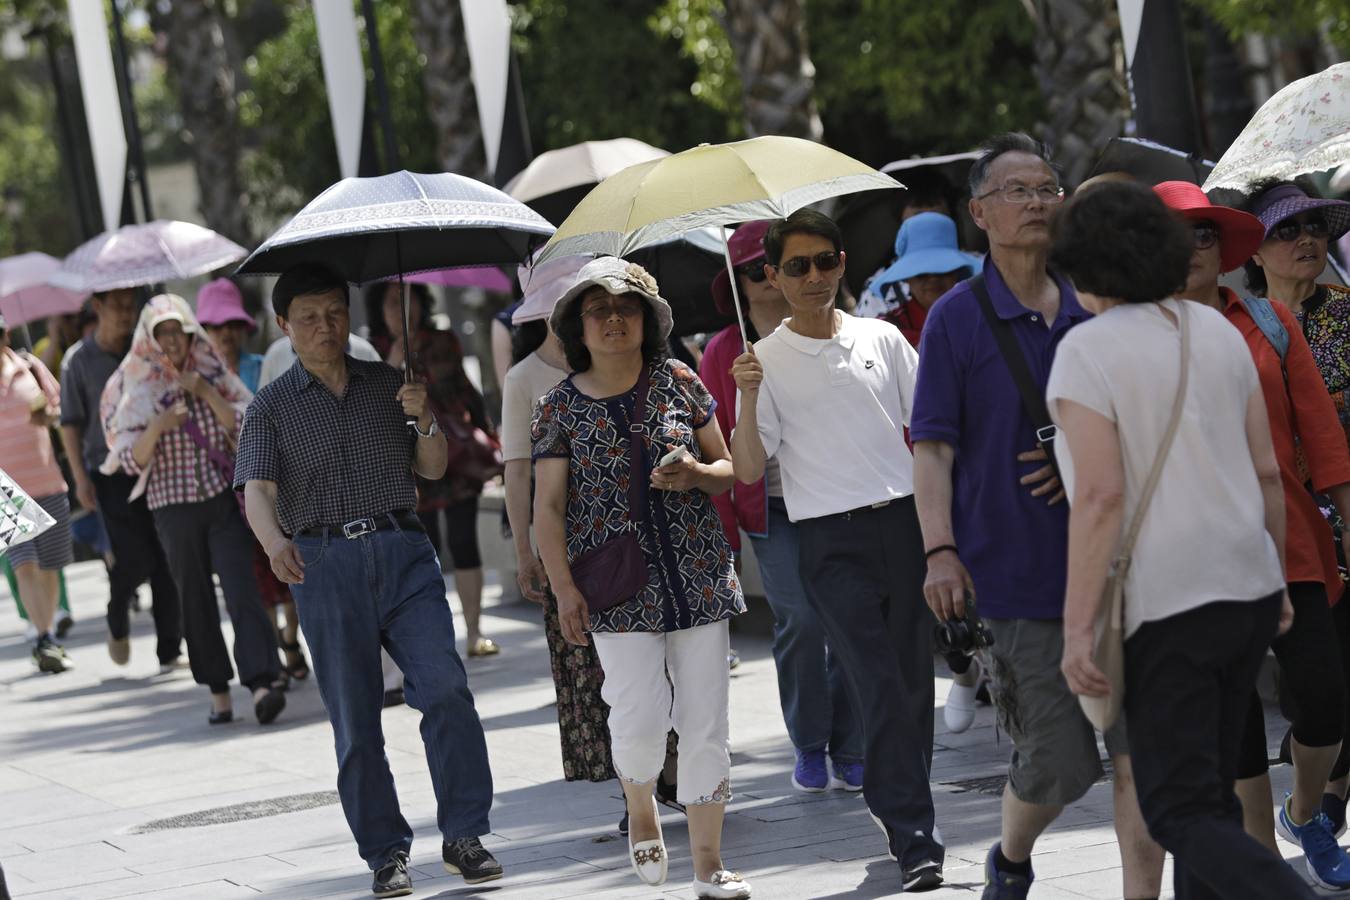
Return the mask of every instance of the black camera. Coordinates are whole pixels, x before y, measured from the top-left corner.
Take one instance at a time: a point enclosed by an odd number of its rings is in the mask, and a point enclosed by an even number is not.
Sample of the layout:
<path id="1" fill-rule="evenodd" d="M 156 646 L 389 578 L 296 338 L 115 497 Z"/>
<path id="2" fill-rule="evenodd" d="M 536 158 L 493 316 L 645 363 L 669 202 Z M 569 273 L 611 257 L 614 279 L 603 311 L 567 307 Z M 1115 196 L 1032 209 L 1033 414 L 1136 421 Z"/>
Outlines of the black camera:
<path id="1" fill-rule="evenodd" d="M 944 655 L 956 654 L 972 656 L 979 651 L 993 646 L 995 642 L 994 635 L 986 627 L 976 612 L 973 598 L 967 593 L 965 600 L 965 618 L 955 618 L 939 623 L 935 626 L 935 641 L 938 651 Z"/>

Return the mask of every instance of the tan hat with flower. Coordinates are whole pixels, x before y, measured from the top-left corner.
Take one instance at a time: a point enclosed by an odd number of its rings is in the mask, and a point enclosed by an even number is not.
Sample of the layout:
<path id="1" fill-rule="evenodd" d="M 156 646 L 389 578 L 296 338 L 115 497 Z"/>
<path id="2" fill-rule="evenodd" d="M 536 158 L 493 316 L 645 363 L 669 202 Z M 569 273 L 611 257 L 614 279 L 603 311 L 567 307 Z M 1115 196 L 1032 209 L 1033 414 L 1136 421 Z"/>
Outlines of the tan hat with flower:
<path id="1" fill-rule="evenodd" d="M 550 325 L 556 334 L 562 322 L 573 313 L 574 304 L 591 288 L 598 286 L 615 296 L 633 294 L 640 297 L 652 308 L 657 320 L 661 341 L 667 340 L 673 326 L 673 314 L 669 303 L 659 295 L 659 287 L 654 277 L 643 266 L 615 257 L 600 257 L 584 265 L 576 275 L 576 280 L 557 302 L 550 317 Z"/>

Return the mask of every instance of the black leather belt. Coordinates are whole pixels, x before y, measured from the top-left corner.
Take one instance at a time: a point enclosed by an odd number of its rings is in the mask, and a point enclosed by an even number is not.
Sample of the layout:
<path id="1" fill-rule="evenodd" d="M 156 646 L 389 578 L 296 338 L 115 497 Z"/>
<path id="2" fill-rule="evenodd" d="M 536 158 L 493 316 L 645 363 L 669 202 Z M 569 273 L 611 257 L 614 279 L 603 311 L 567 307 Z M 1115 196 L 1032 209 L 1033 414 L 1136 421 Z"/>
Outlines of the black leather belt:
<path id="1" fill-rule="evenodd" d="M 353 520 L 341 525 L 319 525 L 298 530 L 295 536 L 314 537 L 324 537 L 329 534 L 352 540 L 373 532 L 397 527 L 401 530 L 425 533 L 425 529 L 419 518 L 412 511 L 402 510 Z"/>

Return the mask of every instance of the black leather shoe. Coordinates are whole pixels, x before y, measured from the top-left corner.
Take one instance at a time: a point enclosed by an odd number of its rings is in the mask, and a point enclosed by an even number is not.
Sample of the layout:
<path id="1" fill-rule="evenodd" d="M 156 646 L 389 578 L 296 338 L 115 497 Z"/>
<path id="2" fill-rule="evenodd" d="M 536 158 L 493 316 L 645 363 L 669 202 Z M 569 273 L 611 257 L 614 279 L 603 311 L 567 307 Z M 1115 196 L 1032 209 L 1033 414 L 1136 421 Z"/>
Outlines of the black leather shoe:
<path id="1" fill-rule="evenodd" d="M 266 725 L 274 721 L 284 709 L 286 705 L 286 695 L 284 691 L 273 686 L 268 688 L 267 693 L 257 700 L 254 705 L 255 715 L 259 724 Z"/>
<path id="2" fill-rule="evenodd" d="M 376 898 L 385 898 L 409 895 L 414 892 L 408 870 L 409 855 L 403 851 L 395 851 L 388 862 L 374 873 L 372 892 Z"/>
<path id="3" fill-rule="evenodd" d="M 503 878 L 503 870 L 501 865 L 482 845 L 479 839 L 475 837 L 461 839 L 451 842 L 443 842 L 443 865 L 448 874 L 461 874 L 467 884 L 477 884 Z"/>

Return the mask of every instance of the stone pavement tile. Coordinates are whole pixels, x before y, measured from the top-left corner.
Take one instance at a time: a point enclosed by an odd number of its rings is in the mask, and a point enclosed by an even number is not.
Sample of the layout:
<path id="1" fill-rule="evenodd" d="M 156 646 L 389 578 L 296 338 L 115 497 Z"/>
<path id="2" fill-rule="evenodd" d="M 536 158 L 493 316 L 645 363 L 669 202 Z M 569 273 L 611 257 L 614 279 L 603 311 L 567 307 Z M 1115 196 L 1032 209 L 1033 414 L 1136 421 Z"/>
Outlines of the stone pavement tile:
<path id="1" fill-rule="evenodd" d="M 3 822 L 6 830 L 22 826 L 29 828 L 46 823 L 62 823 L 85 816 L 116 810 L 115 806 L 58 784 L 49 784 L 39 787 L 3 793 Z"/>
<path id="2" fill-rule="evenodd" d="M 47 892 L 55 892 L 54 896 L 84 898 L 83 888 L 90 885 L 94 890 L 99 885 L 116 880 L 124 880 L 130 885 L 139 878 L 138 873 L 124 868 L 96 869 L 84 867 L 76 867 L 64 870 L 32 872 L 26 875 L 17 871 L 13 873 L 17 877 L 26 878 L 32 886 L 31 891 L 26 888 L 22 896 Z M 6 878 L 10 877 L 10 865 L 5 865 Z"/>
<path id="3" fill-rule="evenodd" d="M 4 793 L 45 787 L 51 784 L 50 780 L 21 769 L 12 765 L 0 765 L 0 793 Z"/>
<path id="4" fill-rule="evenodd" d="M 276 860 L 265 857 L 255 857 L 221 864 L 202 865 L 134 878 L 110 880 L 101 883 L 80 886 L 79 895 L 82 900 L 112 900 L 118 898 L 177 891 L 179 896 L 196 898 L 198 889 L 208 889 L 220 882 L 227 882 L 240 887 L 249 887 L 249 881 L 257 873 L 291 868 Z"/>

